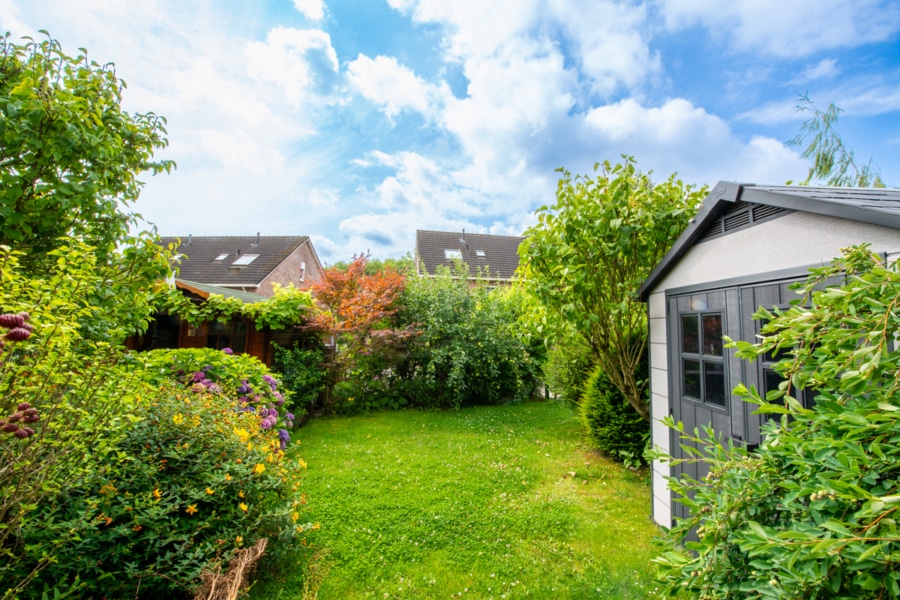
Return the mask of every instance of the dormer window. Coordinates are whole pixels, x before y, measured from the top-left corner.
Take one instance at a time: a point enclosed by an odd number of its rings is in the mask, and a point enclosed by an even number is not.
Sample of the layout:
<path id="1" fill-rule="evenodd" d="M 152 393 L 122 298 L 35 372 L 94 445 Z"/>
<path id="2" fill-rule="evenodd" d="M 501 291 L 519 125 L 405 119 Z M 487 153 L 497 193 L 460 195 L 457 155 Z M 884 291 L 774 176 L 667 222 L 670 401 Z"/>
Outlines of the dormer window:
<path id="1" fill-rule="evenodd" d="M 232 263 L 233 266 L 245 266 L 250 264 L 260 256 L 257 254 L 244 254 Z"/>
<path id="2" fill-rule="evenodd" d="M 225 253 L 221 254 L 214 259 L 217 261 L 222 261 L 226 259 L 229 255 L 229 253 Z"/>
<path id="3" fill-rule="evenodd" d="M 444 249 L 445 259 L 450 260 L 458 260 L 462 259 L 462 255 L 461 250 L 457 249 Z"/>

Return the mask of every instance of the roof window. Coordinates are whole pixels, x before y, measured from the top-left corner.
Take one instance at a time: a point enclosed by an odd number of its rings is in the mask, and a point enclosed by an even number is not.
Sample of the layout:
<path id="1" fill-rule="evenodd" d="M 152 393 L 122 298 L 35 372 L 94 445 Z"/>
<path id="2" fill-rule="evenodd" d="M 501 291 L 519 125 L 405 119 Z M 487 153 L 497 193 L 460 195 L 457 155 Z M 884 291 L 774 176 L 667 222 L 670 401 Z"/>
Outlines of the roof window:
<path id="1" fill-rule="evenodd" d="M 482 258 L 486 257 L 486 254 L 484 250 L 476 250 L 476 256 Z"/>
<path id="2" fill-rule="evenodd" d="M 445 259 L 449 260 L 461 259 L 462 255 L 461 250 L 457 249 L 444 249 Z"/>
<path id="3" fill-rule="evenodd" d="M 252 264 L 251 263 L 260 256 L 257 254 L 244 254 L 232 263 L 233 266 L 239 266 Z"/>
<path id="4" fill-rule="evenodd" d="M 221 254 L 214 259 L 217 261 L 222 261 L 229 256 L 229 253 L 224 253 L 222 254 Z"/>

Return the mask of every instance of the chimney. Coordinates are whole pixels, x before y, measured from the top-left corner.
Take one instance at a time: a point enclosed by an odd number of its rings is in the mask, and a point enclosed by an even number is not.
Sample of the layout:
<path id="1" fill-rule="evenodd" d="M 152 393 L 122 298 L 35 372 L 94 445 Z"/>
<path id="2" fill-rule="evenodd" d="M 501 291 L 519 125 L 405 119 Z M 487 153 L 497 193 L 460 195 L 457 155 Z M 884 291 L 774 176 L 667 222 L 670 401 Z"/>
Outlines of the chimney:
<path id="1" fill-rule="evenodd" d="M 188 238 L 187 244 L 185 245 L 190 245 L 192 240 L 192 234 L 189 233 Z"/>
<path id="2" fill-rule="evenodd" d="M 258 246 L 260 242 L 260 232 L 257 232 L 256 241 L 255 245 L 257 245 Z"/>
<path id="3" fill-rule="evenodd" d="M 241 251 L 239 248 L 237 251 L 237 256 L 239 257 L 241 255 Z"/>

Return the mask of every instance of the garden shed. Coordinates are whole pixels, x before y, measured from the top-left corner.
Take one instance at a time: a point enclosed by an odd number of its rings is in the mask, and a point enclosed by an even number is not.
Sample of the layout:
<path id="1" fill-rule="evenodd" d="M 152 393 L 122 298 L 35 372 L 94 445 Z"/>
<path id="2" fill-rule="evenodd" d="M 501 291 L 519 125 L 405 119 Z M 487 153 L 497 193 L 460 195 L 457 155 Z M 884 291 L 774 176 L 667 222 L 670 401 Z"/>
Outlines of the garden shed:
<path id="1" fill-rule="evenodd" d="M 722 335 L 754 342 L 762 325 L 751 316 L 760 307 L 786 306 L 795 295 L 787 286 L 805 277 L 810 267 L 825 265 L 839 255 L 842 247 L 866 243 L 892 260 L 900 255 L 900 189 L 769 186 L 719 182 L 704 201 L 699 212 L 640 289 L 639 298 L 648 303 L 650 342 L 652 442 L 676 457 L 681 456 L 679 436 L 662 425 L 660 419 L 670 414 L 688 430 L 711 423 L 718 435 L 752 447 L 760 443 L 760 417 L 752 414 L 754 408 L 730 392 L 741 381 L 763 391 L 777 387 L 779 379 L 769 362 L 748 363 L 734 357 L 734 351 L 723 347 Z M 703 465 L 683 465 L 673 468 L 656 460 L 653 465 L 653 518 L 658 524 L 670 528 L 674 518 L 686 517 L 687 509 L 673 501 L 664 476 L 686 474 L 703 477 Z"/>

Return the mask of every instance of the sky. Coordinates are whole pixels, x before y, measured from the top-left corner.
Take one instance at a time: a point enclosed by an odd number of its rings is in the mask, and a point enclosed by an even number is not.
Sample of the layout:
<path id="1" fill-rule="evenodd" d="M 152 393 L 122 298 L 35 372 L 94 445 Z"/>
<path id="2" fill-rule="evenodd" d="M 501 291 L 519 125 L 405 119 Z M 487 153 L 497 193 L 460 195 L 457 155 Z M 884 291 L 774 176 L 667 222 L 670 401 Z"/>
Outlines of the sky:
<path id="1" fill-rule="evenodd" d="M 416 229 L 519 235 L 536 221 L 535 210 L 553 203 L 561 166 L 575 174 L 591 174 L 595 163 L 630 155 L 659 181 L 676 172 L 685 183 L 713 185 L 720 180 L 774 185 L 804 179 L 809 165 L 788 143 L 809 115 L 796 110 L 802 94 L 824 110 L 831 102 L 844 109 L 836 126 L 862 163 L 873 157 L 890 187 L 900 186 L 900 2 L 893 0 L 423 0 L 0 0 L 0 28 L 16 38 L 46 30 L 72 55 L 82 46 L 99 63 L 112 62 L 127 85 L 122 105 L 130 112 L 153 112 L 166 117 L 169 146 L 156 156 L 177 162 L 173 173 L 143 177 L 144 190 L 134 208 L 163 235 L 309 235 L 323 263 L 334 263 L 368 251 L 375 258 L 398 257 L 414 249 Z"/>

